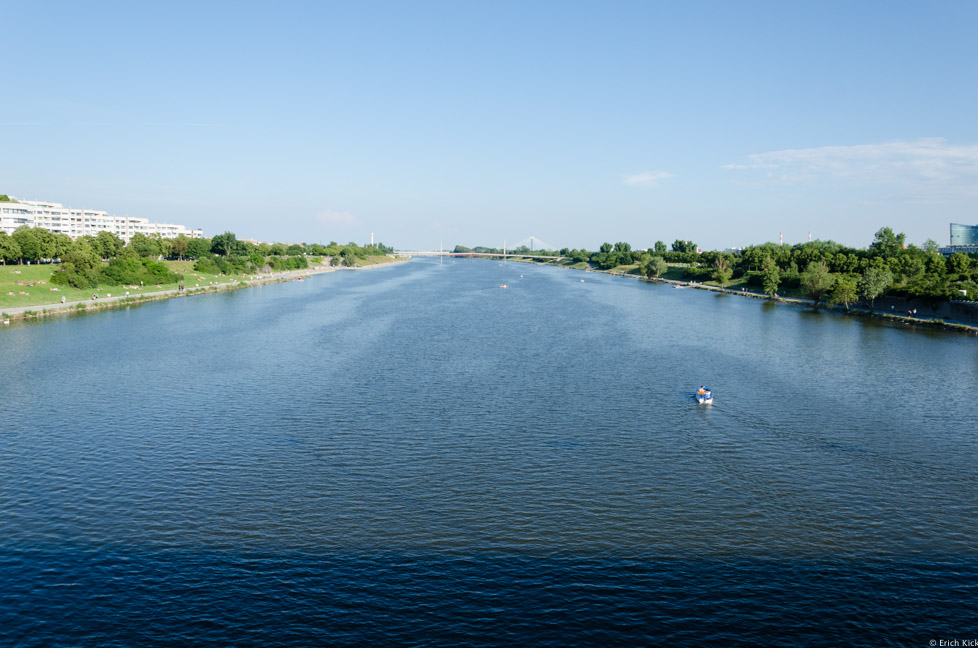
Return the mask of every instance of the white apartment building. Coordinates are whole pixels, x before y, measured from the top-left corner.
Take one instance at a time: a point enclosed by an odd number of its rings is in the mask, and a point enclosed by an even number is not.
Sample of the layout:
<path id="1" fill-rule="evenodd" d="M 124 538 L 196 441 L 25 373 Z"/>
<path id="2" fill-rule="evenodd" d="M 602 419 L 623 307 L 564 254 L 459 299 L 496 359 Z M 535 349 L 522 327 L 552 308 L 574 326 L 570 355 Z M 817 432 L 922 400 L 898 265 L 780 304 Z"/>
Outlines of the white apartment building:
<path id="1" fill-rule="evenodd" d="M 203 238 L 203 232 L 199 229 L 190 229 L 182 225 L 150 222 L 149 219 L 113 216 L 104 211 L 68 208 L 59 203 L 19 200 L 15 202 L 0 202 L 0 229 L 11 235 L 18 227 L 25 226 L 43 228 L 53 232 L 66 234 L 73 239 L 86 235 L 96 236 L 100 231 L 108 231 L 116 235 L 127 243 L 135 233 L 141 233 L 148 236 L 158 234 L 163 238 L 175 238 L 182 234 L 189 238 Z"/>

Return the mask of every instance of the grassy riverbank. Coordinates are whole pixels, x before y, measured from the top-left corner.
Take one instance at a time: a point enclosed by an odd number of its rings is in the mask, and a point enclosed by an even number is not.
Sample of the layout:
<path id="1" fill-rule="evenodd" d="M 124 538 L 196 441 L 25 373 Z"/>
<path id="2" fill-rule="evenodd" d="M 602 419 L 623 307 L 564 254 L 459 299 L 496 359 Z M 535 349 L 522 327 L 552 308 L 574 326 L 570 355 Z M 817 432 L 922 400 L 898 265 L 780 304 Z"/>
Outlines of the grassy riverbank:
<path id="1" fill-rule="evenodd" d="M 101 298 L 124 295 L 128 292 L 132 296 L 163 290 L 175 290 L 180 286 L 180 282 L 139 286 L 102 286 L 97 289 L 81 289 L 50 283 L 51 274 L 59 266 L 55 264 L 0 266 L 0 311 L 16 308 L 32 306 L 51 306 L 60 305 L 62 295 L 69 302 L 89 300 L 95 295 Z M 208 286 L 229 284 L 237 278 L 218 274 L 200 273 L 193 270 L 194 261 L 168 261 L 164 263 L 172 272 L 184 275 L 183 285 L 190 287 Z"/>
<path id="2" fill-rule="evenodd" d="M 126 304 L 158 300 L 210 291 L 233 289 L 257 284 L 284 281 L 322 272 L 372 267 L 400 262 L 402 260 L 383 255 L 357 259 L 357 267 L 330 267 L 325 260 L 310 263 L 307 269 L 268 273 L 231 275 L 198 272 L 193 269 L 194 261 L 165 261 L 166 266 L 173 272 L 185 276 L 182 282 L 147 285 L 102 286 L 97 289 L 79 289 L 50 283 L 51 274 L 58 266 L 53 264 L 0 266 L 0 317 L 5 320 L 22 318 L 26 319 L 83 310 L 92 310 Z"/>
<path id="3" fill-rule="evenodd" d="M 786 289 L 778 294 L 778 298 L 772 298 L 748 285 L 745 276 L 729 281 L 725 287 L 714 281 L 691 281 L 684 279 L 686 265 L 667 264 L 667 272 L 656 280 L 682 287 L 686 287 L 751 298 L 810 307 L 815 307 L 815 302 L 806 298 L 801 289 Z M 944 329 L 978 336 L 978 327 L 924 316 L 904 316 L 855 305 L 847 308 L 841 305 L 831 305 L 823 302 L 817 306 L 820 310 L 846 315 L 864 316 L 900 324 Z M 557 261 L 544 261 L 526 258 L 512 261 L 582 270 L 615 276 L 626 276 L 645 280 L 637 264 L 621 265 L 605 270 L 592 269 L 587 262 Z"/>

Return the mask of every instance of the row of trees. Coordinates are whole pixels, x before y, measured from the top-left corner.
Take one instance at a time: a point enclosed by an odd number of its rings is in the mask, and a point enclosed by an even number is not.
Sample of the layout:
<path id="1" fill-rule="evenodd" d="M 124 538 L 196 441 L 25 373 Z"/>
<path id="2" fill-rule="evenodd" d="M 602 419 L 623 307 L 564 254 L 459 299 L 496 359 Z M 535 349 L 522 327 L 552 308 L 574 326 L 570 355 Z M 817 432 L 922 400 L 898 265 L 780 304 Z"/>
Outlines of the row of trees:
<path id="1" fill-rule="evenodd" d="M 392 253 L 394 249 L 381 243 L 360 246 L 354 242 L 341 245 L 332 240 L 327 246 L 319 243 L 303 244 L 261 243 L 257 244 L 240 240 L 231 232 L 226 232 L 209 239 L 199 239 L 210 242 L 210 254 L 226 258 L 226 260 L 246 258 L 255 261 L 269 257 L 294 257 L 314 256 L 331 258 L 335 264 L 356 265 L 358 259 L 364 259 L 370 256 L 378 256 Z M 283 262 L 279 261 L 279 267 Z"/>
<path id="2" fill-rule="evenodd" d="M 606 270 L 621 266 L 641 263 L 645 256 L 656 256 L 670 263 L 695 263 L 698 259 L 698 246 L 692 241 L 678 239 L 671 244 L 671 251 L 663 241 L 658 241 L 650 248 L 646 250 L 635 250 L 628 242 L 603 243 L 598 250 L 594 252 L 582 249 L 573 249 L 565 248 L 559 251 L 559 255 L 566 257 L 574 263 L 587 262 L 591 267 Z"/>
<path id="3" fill-rule="evenodd" d="M 618 242 L 614 244 L 608 243 L 602 244 L 598 251 L 564 248 L 558 251 L 546 250 L 531 250 L 526 245 L 505 251 L 510 254 L 542 256 L 565 257 L 573 263 L 585 262 L 599 269 L 609 269 L 620 266 L 638 263 L 645 251 L 632 249 L 628 242 Z M 672 253 L 667 250 L 666 244 L 659 240 L 649 251 L 661 256 L 672 262 L 695 262 L 698 251 L 697 245 L 691 241 L 677 240 L 672 243 Z M 503 254 L 503 249 L 478 246 L 473 248 L 457 245 L 454 249 L 454 253 Z"/>
<path id="4" fill-rule="evenodd" d="M 904 236 L 885 226 L 877 232 L 873 241 L 867 249 L 852 249 L 830 241 L 815 241 L 790 247 L 779 246 L 771 243 L 748 248 L 738 255 L 718 253 L 704 253 L 699 264 L 686 270 L 687 274 L 701 276 L 705 274 L 725 286 L 725 278 L 742 276 L 748 285 L 761 288 L 766 294 L 775 295 L 779 289 L 797 288 L 816 302 L 826 301 L 846 305 L 864 299 L 872 305 L 877 297 L 889 295 L 936 300 L 964 299 L 975 300 L 978 295 L 978 256 L 957 252 L 947 257 L 941 255 L 935 242 L 929 241 L 922 246 L 906 245 Z M 722 277 L 717 268 L 726 263 L 732 267 L 732 275 Z"/>
<path id="5" fill-rule="evenodd" d="M 118 256 L 127 246 L 140 258 L 198 259 L 209 254 L 226 257 L 277 256 L 342 256 L 347 249 L 346 258 L 361 258 L 371 255 L 390 254 L 393 249 L 381 243 L 370 246 L 360 246 L 354 243 L 343 245 L 332 242 L 327 246 L 320 244 L 253 243 L 241 240 L 231 231 L 209 238 L 192 239 L 182 235 L 175 238 L 163 238 L 158 235 L 149 236 L 139 233 L 133 235 L 128 244 L 111 232 L 103 231 L 94 236 L 83 236 L 74 241 L 68 235 L 55 233 L 42 228 L 31 228 L 24 226 L 14 231 L 12 235 L 0 230 L 0 260 L 3 264 L 47 261 L 63 259 L 75 243 L 86 242 L 104 262 Z"/>
<path id="6" fill-rule="evenodd" d="M 43 228 L 31 228 L 24 226 L 14 231 L 11 236 L 0 230 L 0 263 L 19 263 L 61 260 L 78 244 L 86 245 L 102 260 L 107 261 L 119 255 L 127 246 L 140 258 L 195 256 L 210 252 L 210 239 L 190 239 L 182 235 L 175 239 L 164 239 L 157 236 L 148 236 L 138 233 L 133 236 L 128 245 L 114 233 L 103 231 L 93 236 L 83 236 L 74 241 L 66 234 L 55 233 Z"/>
<path id="7" fill-rule="evenodd" d="M 571 263 L 586 262 L 589 266 L 604 270 L 637 264 L 640 272 L 650 278 L 662 277 L 670 265 L 683 267 L 683 279 L 714 282 L 724 286 L 737 279 L 772 296 L 786 290 L 796 289 L 816 301 L 848 305 L 862 299 L 871 304 L 883 294 L 936 300 L 959 299 L 975 300 L 978 295 L 978 254 L 955 253 L 944 258 L 935 242 L 929 240 L 921 246 L 907 245 L 905 235 L 885 226 L 876 232 L 874 239 L 866 249 L 855 249 L 830 241 L 815 241 L 789 246 L 767 243 L 746 248 L 738 253 L 700 252 L 693 241 L 675 240 L 669 250 L 661 240 L 647 250 L 634 250 L 627 242 L 605 243 L 596 251 L 564 248 L 557 253 Z"/>
<path id="8" fill-rule="evenodd" d="M 797 288 L 817 302 L 826 301 L 848 305 L 862 298 L 871 303 L 883 294 L 937 300 L 962 299 L 974 300 L 978 294 L 978 256 L 957 252 L 945 258 L 939 251 L 936 243 L 929 241 L 920 247 L 905 244 L 905 235 L 885 226 L 876 232 L 873 242 L 865 249 L 852 249 L 831 241 L 815 241 L 788 247 L 770 243 L 750 247 L 736 255 L 714 252 L 701 254 L 698 263 L 686 269 L 685 275 L 697 279 L 706 277 L 724 285 L 732 278 L 743 277 L 747 285 L 761 288 L 767 294 L 776 294 L 779 289 Z"/>
<path id="9" fill-rule="evenodd" d="M 0 261 L 7 263 L 59 261 L 51 282 L 78 288 L 90 288 L 102 284 L 172 283 L 181 280 L 181 276 L 173 273 L 161 262 L 163 258 L 182 259 L 196 259 L 195 271 L 230 274 L 308 268 L 307 255 L 330 257 L 337 264 L 356 265 L 358 258 L 389 253 L 394 250 L 384 245 L 360 246 L 354 243 L 343 245 L 332 242 L 327 246 L 320 244 L 256 244 L 238 239 L 234 233 L 226 232 L 212 238 L 191 239 L 184 236 L 170 239 L 136 233 L 127 244 L 112 232 L 102 231 L 93 236 L 82 236 L 75 240 L 64 234 L 57 234 L 42 228 L 20 227 L 11 236 L 0 230 Z"/>

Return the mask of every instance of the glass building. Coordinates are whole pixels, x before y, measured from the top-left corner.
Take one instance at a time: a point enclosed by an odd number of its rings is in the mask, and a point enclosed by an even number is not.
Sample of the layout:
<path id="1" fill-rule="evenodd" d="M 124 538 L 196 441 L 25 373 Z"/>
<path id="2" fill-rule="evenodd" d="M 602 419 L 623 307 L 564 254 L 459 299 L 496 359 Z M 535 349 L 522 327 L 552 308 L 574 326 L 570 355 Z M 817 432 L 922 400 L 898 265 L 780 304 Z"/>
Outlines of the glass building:
<path id="1" fill-rule="evenodd" d="M 973 246 L 978 245 L 978 226 L 974 226 L 952 223 L 950 225 L 950 246 L 954 247 L 959 246 Z"/>

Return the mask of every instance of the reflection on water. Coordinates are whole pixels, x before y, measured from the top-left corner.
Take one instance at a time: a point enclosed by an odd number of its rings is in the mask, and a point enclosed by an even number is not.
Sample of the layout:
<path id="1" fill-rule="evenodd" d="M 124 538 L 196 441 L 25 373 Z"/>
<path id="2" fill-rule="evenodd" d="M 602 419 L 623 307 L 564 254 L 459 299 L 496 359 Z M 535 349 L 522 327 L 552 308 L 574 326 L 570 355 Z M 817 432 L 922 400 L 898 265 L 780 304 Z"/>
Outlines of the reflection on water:
<path id="1" fill-rule="evenodd" d="M 221 645 L 260 645 L 261 631 L 275 633 L 283 645 L 391 643 L 500 645 L 526 642 L 625 645 L 691 640 L 748 645 L 793 630 L 812 645 L 882 634 L 923 642 L 940 628 L 966 629 L 976 562 L 976 416 L 968 395 L 978 386 L 975 340 L 963 336 L 907 330 L 878 322 L 592 274 L 515 264 L 416 261 L 388 269 L 316 276 L 305 281 L 183 299 L 5 331 L 0 336 L 0 580 L 0 639 L 22 645 L 163 645 L 171 638 Z M 715 390 L 714 406 L 697 406 L 691 394 L 702 383 Z"/>

